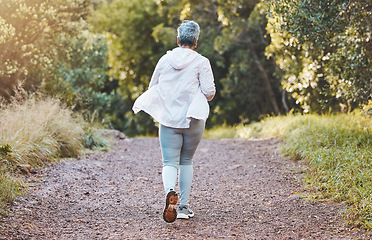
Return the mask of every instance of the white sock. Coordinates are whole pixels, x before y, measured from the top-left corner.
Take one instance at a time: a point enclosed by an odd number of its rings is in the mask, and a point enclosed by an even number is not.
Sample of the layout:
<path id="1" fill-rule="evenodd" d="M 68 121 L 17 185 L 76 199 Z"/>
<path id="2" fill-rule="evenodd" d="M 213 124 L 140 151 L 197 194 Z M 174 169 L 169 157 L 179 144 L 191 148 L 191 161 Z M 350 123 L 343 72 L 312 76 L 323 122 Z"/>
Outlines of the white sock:
<path id="1" fill-rule="evenodd" d="M 178 170 L 176 167 L 170 166 L 164 166 L 163 169 L 162 173 L 163 183 L 166 195 L 171 189 L 174 190 L 175 190 L 175 186 L 177 181 L 177 176 Z"/>

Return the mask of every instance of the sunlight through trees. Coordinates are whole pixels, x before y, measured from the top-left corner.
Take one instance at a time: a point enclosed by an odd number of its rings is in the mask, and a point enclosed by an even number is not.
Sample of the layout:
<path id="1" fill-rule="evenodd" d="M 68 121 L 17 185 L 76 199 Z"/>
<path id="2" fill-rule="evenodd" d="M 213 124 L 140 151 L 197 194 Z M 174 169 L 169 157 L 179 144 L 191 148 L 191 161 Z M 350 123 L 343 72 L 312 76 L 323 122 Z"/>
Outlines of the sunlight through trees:
<path id="1" fill-rule="evenodd" d="M 0 95 L 6 99 L 11 98 L 17 90 L 22 89 L 30 93 L 36 92 L 60 98 L 75 110 L 83 113 L 86 119 L 102 121 L 110 127 L 124 130 L 128 135 L 153 134 L 156 129 L 154 121 L 144 114 L 134 115 L 131 109 L 134 100 L 146 90 L 154 68 L 159 58 L 168 50 L 176 47 L 176 29 L 183 19 L 193 19 L 201 25 L 201 33 L 197 51 L 210 59 L 216 80 L 217 94 L 211 105 L 211 113 L 208 126 L 251 122 L 269 114 L 283 114 L 291 110 L 306 113 L 316 113 L 350 111 L 366 103 L 372 97 L 371 72 L 372 49 L 370 24 L 372 20 L 371 2 L 364 0 L 321 1 L 317 0 L 296 1 L 278 0 L 263 1 L 255 0 L 143 0 L 71 0 L 67 1 L 23 0 L 0 0 Z"/>

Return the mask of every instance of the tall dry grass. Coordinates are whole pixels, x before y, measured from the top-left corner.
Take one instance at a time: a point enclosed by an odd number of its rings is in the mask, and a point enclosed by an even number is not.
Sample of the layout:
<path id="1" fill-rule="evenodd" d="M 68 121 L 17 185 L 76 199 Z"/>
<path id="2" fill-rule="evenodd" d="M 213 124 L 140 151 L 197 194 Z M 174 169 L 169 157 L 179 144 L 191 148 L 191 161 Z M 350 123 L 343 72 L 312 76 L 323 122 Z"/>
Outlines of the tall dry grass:
<path id="1" fill-rule="evenodd" d="M 0 103 L 0 213 L 3 212 L 5 204 L 13 201 L 15 197 L 21 193 L 22 183 L 17 177 L 19 166 L 29 166 L 33 169 L 47 165 L 66 157 L 74 157 L 87 147 L 92 148 L 105 145 L 101 138 L 95 134 L 94 128 L 90 124 L 86 123 L 80 115 L 74 113 L 68 108 L 63 106 L 59 100 L 47 98 L 43 99 L 30 98 L 26 100 L 15 100 L 10 103 Z"/>
<path id="2" fill-rule="evenodd" d="M 6 105 L 2 104 L 0 112 L 0 147 L 8 147 L 7 153 L 3 153 L 3 155 L 1 165 L 11 167 L 20 164 L 29 164 L 36 167 L 39 167 L 51 162 L 60 157 L 69 157 L 76 156 L 82 148 L 82 144 L 84 137 L 84 128 L 85 124 L 82 118 L 73 114 L 72 111 L 64 107 L 58 100 L 52 99 L 37 100 L 33 99 L 29 99 L 22 103 L 16 102 Z"/>

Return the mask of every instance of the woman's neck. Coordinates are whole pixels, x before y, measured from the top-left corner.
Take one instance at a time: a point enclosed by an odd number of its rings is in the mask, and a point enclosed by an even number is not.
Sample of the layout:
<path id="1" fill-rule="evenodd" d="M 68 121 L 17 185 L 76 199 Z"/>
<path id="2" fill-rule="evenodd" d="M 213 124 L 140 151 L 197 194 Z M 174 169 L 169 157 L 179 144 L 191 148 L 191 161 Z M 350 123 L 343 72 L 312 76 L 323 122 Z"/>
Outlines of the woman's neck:
<path id="1" fill-rule="evenodd" d="M 189 47 L 191 46 L 183 45 L 178 47 L 185 48 L 193 50 L 195 49 L 195 46 Z"/>

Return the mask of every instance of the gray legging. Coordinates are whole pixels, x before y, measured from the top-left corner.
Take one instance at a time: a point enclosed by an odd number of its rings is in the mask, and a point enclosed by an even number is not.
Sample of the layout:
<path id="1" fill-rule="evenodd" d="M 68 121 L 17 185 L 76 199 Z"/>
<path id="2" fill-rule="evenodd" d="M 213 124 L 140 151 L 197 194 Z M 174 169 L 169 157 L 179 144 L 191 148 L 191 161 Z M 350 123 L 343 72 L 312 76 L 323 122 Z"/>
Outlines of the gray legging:
<path id="1" fill-rule="evenodd" d="M 179 168 L 180 205 L 188 205 L 193 175 L 192 159 L 197 148 L 201 140 L 205 126 L 205 122 L 201 120 L 192 119 L 189 128 L 186 129 L 172 128 L 160 125 L 159 136 L 163 160 L 163 182 L 166 195 L 171 189 L 175 190 L 175 186 L 177 181 L 177 172 Z"/>

